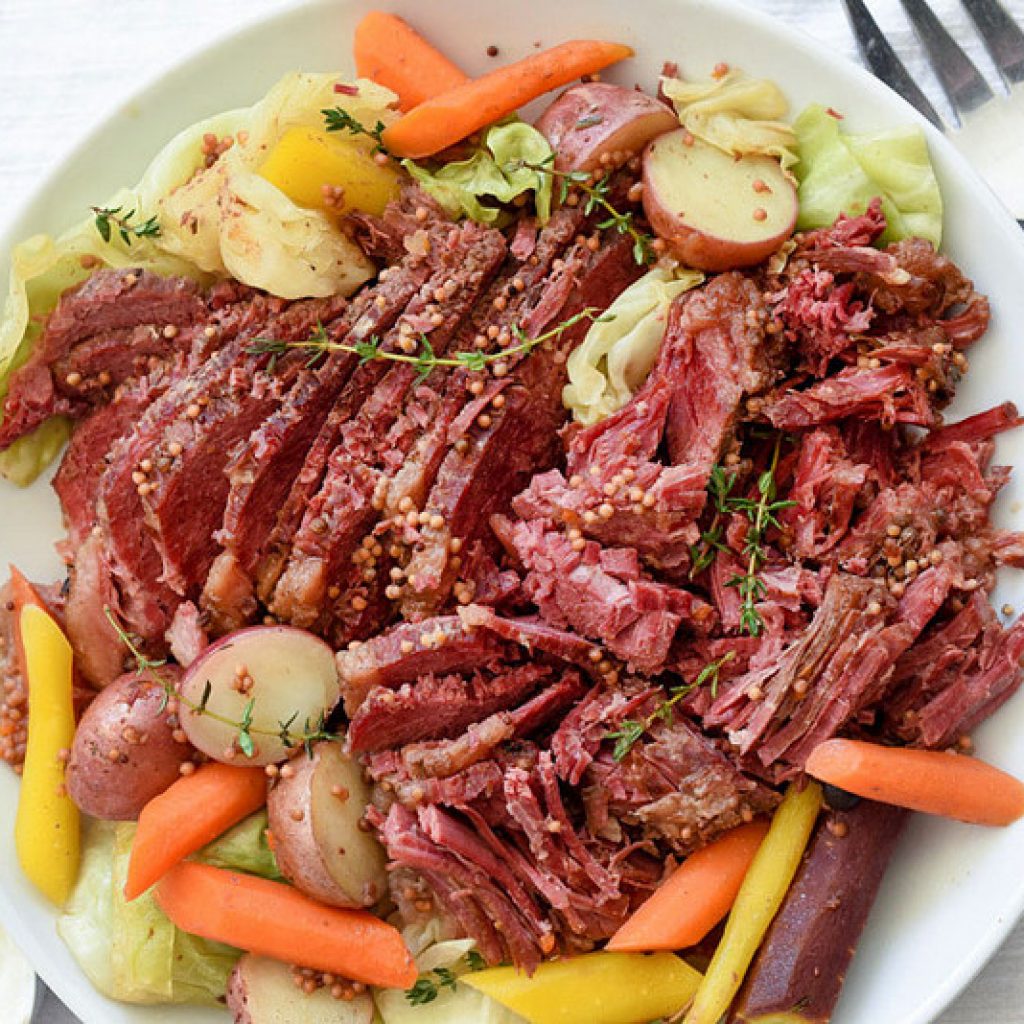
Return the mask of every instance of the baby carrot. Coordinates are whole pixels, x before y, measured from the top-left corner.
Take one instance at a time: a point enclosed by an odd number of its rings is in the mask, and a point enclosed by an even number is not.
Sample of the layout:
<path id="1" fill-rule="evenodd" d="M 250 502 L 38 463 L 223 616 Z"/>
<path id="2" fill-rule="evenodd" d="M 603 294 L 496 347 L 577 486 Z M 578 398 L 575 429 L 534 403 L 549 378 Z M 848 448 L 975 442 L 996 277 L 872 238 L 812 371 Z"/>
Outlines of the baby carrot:
<path id="1" fill-rule="evenodd" d="M 463 84 L 468 80 L 465 74 L 399 17 L 379 11 L 371 11 L 361 20 L 354 33 L 354 56 L 358 75 L 387 87 L 398 95 L 400 110 L 406 111 L 433 97 Z"/>
<path id="2" fill-rule="evenodd" d="M 383 987 L 409 988 L 416 982 L 417 968 L 399 932 L 391 925 L 365 911 L 336 909 L 316 902 L 288 885 L 195 862 L 183 862 L 174 867 L 156 888 L 156 901 L 173 923 L 186 932 L 222 942 L 253 953 Z"/>
<path id="3" fill-rule="evenodd" d="M 141 812 L 131 851 L 125 887 L 125 899 L 133 900 L 144 892 L 186 856 L 198 850 L 266 803 L 267 779 L 263 768 L 242 768 L 211 762 L 201 767 L 191 775 L 184 776 L 147 804 Z"/>
<path id="4" fill-rule="evenodd" d="M 1024 816 L 1024 784 L 1006 773 L 977 759 L 943 752 L 884 746 L 862 741 L 833 739 L 816 746 L 807 762 L 806 771 L 815 778 L 865 798 L 976 824 L 1005 826 Z"/>
<path id="5" fill-rule="evenodd" d="M 749 867 L 768 830 L 768 822 L 753 822 L 734 829 L 687 858 L 664 884 L 625 922 L 608 943 L 607 948 L 614 951 L 629 952 L 682 949 L 698 944 L 728 912 L 734 901 Z"/>
<path id="6" fill-rule="evenodd" d="M 383 142 L 390 152 L 401 157 L 421 158 L 433 155 L 499 119 L 515 112 L 518 108 L 549 91 L 631 56 L 634 52 L 626 45 L 593 40 L 574 40 L 530 56 L 449 90 L 422 103 L 390 125 L 383 134 Z"/>

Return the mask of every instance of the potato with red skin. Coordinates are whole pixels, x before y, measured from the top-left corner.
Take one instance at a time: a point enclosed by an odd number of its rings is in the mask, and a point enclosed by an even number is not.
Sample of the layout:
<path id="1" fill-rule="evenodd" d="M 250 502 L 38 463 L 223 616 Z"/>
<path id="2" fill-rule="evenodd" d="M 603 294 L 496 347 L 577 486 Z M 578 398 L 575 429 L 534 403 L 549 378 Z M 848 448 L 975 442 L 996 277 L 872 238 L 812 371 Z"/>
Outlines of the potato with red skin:
<path id="1" fill-rule="evenodd" d="M 388 890 L 384 850 L 373 836 L 359 827 L 371 797 L 359 763 L 344 753 L 338 742 L 322 741 L 312 747 L 311 756 L 301 753 L 283 769 L 267 798 L 269 829 L 274 839 L 274 850 L 279 869 L 301 892 L 326 904 L 343 908 L 368 909 L 378 903 Z"/>
<path id="2" fill-rule="evenodd" d="M 308 994 L 295 984 L 291 967 L 275 960 L 246 953 L 239 959 L 228 981 L 226 996 L 227 1008 L 232 1013 L 235 1024 L 371 1024 L 374 1015 L 372 998 L 368 992 L 357 993 L 353 998 L 337 998 L 326 985 Z"/>
<path id="3" fill-rule="evenodd" d="M 195 752 L 188 742 L 176 740 L 177 721 L 166 712 L 165 683 L 173 687 L 181 677 L 181 669 L 167 664 L 159 669 L 159 680 L 153 672 L 124 674 L 105 687 L 86 709 L 77 727 L 66 770 L 66 783 L 69 795 L 79 809 L 93 817 L 111 820 L 135 820 L 145 805 L 179 778 L 181 764 Z"/>
<path id="4" fill-rule="evenodd" d="M 625 158 L 639 155 L 651 140 L 679 126 L 678 118 L 668 106 L 644 93 L 609 83 L 593 82 L 573 86 L 556 99 L 537 120 L 535 127 L 545 136 L 555 153 L 554 169 L 561 171 L 593 170 L 601 167 L 601 155 L 619 153 Z"/>
<path id="5" fill-rule="evenodd" d="M 667 243 L 671 254 L 687 266 L 713 272 L 753 266 L 763 261 L 793 233 L 799 209 L 795 186 L 775 158 L 759 155 L 733 156 L 691 135 L 685 128 L 656 138 L 648 145 L 643 158 L 643 209 L 655 233 Z"/>
<path id="6" fill-rule="evenodd" d="M 728 1024 L 828 1024 L 850 962 L 907 815 L 904 809 L 864 800 L 847 810 L 828 813 L 821 821 L 791 887 L 749 971 L 728 1018 Z"/>

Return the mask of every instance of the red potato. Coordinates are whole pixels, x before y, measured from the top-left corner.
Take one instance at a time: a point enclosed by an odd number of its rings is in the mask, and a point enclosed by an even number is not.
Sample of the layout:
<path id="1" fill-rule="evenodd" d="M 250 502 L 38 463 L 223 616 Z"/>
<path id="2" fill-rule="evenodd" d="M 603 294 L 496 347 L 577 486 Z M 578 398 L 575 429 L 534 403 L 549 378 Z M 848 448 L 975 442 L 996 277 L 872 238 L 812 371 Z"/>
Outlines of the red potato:
<path id="1" fill-rule="evenodd" d="M 307 725 L 312 729 L 334 707 L 339 697 L 339 682 L 333 652 L 323 641 L 304 630 L 280 626 L 251 627 L 230 634 L 205 650 L 189 667 L 179 687 L 182 695 L 181 724 L 193 744 L 211 758 L 235 765 L 265 765 L 288 759 Z M 253 744 L 251 756 L 239 747 L 240 724 L 246 719 L 247 708 L 251 718 L 248 734 Z M 293 744 L 289 748 L 281 735 L 284 724 L 289 723 Z M 196 708 L 204 707 L 208 713 L 200 713 Z"/>
<path id="2" fill-rule="evenodd" d="M 349 999 L 340 999 L 332 995 L 329 987 L 323 987 L 308 995 L 294 983 L 291 966 L 269 958 L 246 954 L 240 958 L 229 978 L 226 995 L 228 1010 L 232 1013 L 235 1024 L 370 1024 L 374 1014 L 372 997 L 365 991 Z"/>
<path id="3" fill-rule="evenodd" d="M 751 155 L 736 158 L 680 129 L 653 140 L 643 157 L 643 209 L 655 233 L 667 242 L 673 255 L 688 267 L 715 272 L 756 265 L 768 257 L 793 233 L 798 213 L 797 192 L 776 159 Z"/>
<path id="4" fill-rule="evenodd" d="M 371 795 L 359 764 L 343 752 L 336 742 L 320 742 L 313 748 L 311 757 L 302 754 L 290 763 L 291 774 L 278 780 L 268 796 L 269 829 L 273 837 L 275 857 L 282 873 L 302 892 L 324 903 L 345 908 L 370 908 L 386 893 L 387 881 L 384 850 L 374 837 L 359 827 Z"/>
<path id="5" fill-rule="evenodd" d="M 651 140 L 678 127 L 678 118 L 669 107 L 644 93 L 609 83 L 593 82 L 573 86 L 556 99 L 537 120 L 535 127 L 546 137 L 556 154 L 554 168 L 561 171 L 592 170 L 600 166 L 602 155 L 620 153 L 622 160 L 640 154 Z"/>
<path id="6" fill-rule="evenodd" d="M 87 708 L 78 724 L 66 771 L 68 794 L 81 811 L 96 818 L 112 820 L 135 820 L 148 802 L 165 790 L 180 777 L 180 766 L 193 752 L 189 743 L 174 740 L 176 724 L 165 711 L 165 687 L 149 674 L 140 676 L 133 672 L 122 675 L 99 693 Z M 165 665 L 159 671 L 163 680 L 173 686 L 180 677 L 180 669 Z"/>
<path id="7" fill-rule="evenodd" d="M 846 973 L 907 814 L 903 809 L 864 800 L 850 810 L 830 813 L 819 825 L 808 852 L 750 970 L 728 1018 L 729 1024 L 828 1024 Z"/>

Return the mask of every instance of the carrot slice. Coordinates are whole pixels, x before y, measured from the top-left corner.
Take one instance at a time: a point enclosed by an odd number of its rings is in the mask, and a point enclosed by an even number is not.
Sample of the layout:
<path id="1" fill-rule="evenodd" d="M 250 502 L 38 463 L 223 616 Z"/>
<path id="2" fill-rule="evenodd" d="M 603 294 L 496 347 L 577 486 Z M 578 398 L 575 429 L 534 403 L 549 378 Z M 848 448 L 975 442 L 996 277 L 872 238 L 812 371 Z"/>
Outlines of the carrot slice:
<path id="1" fill-rule="evenodd" d="M 399 932 L 391 925 L 365 911 L 337 909 L 320 904 L 287 885 L 194 862 L 182 862 L 172 869 L 155 889 L 157 903 L 175 925 L 185 931 L 267 957 L 383 987 L 410 988 L 417 979 L 417 968 Z"/>
<path id="2" fill-rule="evenodd" d="M 865 798 L 976 824 L 1005 826 L 1024 816 L 1024 784 L 1008 774 L 979 760 L 944 752 L 882 746 L 862 741 L 835 739 L 824 742 L 815 748 L 806 764 L 806 771 L 815 778 Z"/>
<path id="3" fill-rule="evenodd" d="M 141 812 L 131 850 L 124 893 L 127 900 L 132 900 L 146 891 L 182 859 L 215 839 L 232 826 L 263 806 L 266 801 L 267 778 L 263 769 L 234 767 L 217 763 L 208 763 L 189 776 L 184 776 L 147 804 Z"/>
<path id="4" fill-rule="evenodd" d="M 399 96 L 399 109 L 406 111 L 435 96 L 468 82 L 468 76 L 399 17 L 379 11 L 371 11 L 361 20 L 354 33 L 354 56 L 358 75 L 387 87 Z"/>
<path id="5" fill-rule="evenodd" d="M 511 64 L 429 99 L 401 117 L 384 131 L 382 140 L 389 151 L 401 157 L 421 158 L 435 154 L 497 120 L 514 112 L 520 107 L 547 92 L 631 56 L 634 51 L 626 45 L 593 40 L 577 40 L 564 43 Z"/>
<path id="6" fill-rule="evenodd" d="M 734 901 L 749 867 L 768 830 L 768 822 L 754 822 L 736 828 L 687 858 L 664 884 L 624 923 L 607 944 L 608 949 L 620 952 L 639 952 L 682 949 L 698 944 L 728 912 Z"/>

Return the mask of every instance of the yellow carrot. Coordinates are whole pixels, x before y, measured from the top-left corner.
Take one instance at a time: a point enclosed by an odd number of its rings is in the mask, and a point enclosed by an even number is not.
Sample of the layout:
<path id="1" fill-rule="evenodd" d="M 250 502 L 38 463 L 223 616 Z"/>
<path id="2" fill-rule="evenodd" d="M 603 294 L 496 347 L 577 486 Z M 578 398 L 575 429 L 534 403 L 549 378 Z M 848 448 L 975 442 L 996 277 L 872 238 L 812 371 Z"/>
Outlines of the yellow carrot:
<path id="1" fill-rule="evenodd" d="M 62 906 L 69 896 L 78 873 L 80 849 L 80 815 L 65 789 L 65 765 L 59 754 L 71 746 L 74 734 L 72 650 L 67 640 L 51 616 L 39 606 L 30 603 L 21 609 L 19 627 L 27 671 L 29 720 L 27 746 L 15 826 L 15 841 L 19 862 L 26 876 L 53 903 Z"/>
<path id="2" fill-rule="evenodd" d="M 810 783 L 801 791 L 792 785 L 775 814 L 770 828 L 745 877 L 727 922 L 724 933 L 683 1024 L 716 1024 L 726 1011 L 738 991 L 751 962 L 783 900 L 795 874 L 813 830 L 821 804 L 821 788 L 815 783 Z"/>
<path id="3" fill-rule="evenodd" d="M 623 1024 L 654 1019 L 675 1014 L 693 997 L 702 976 L 673 953 L 637 954 L 598 952 L 568 959 L 543 962 L 531 976 L 513 967 L 498 967 L 463 975 L 459 980 L 502 1004 L 533 1024 Z"/>

